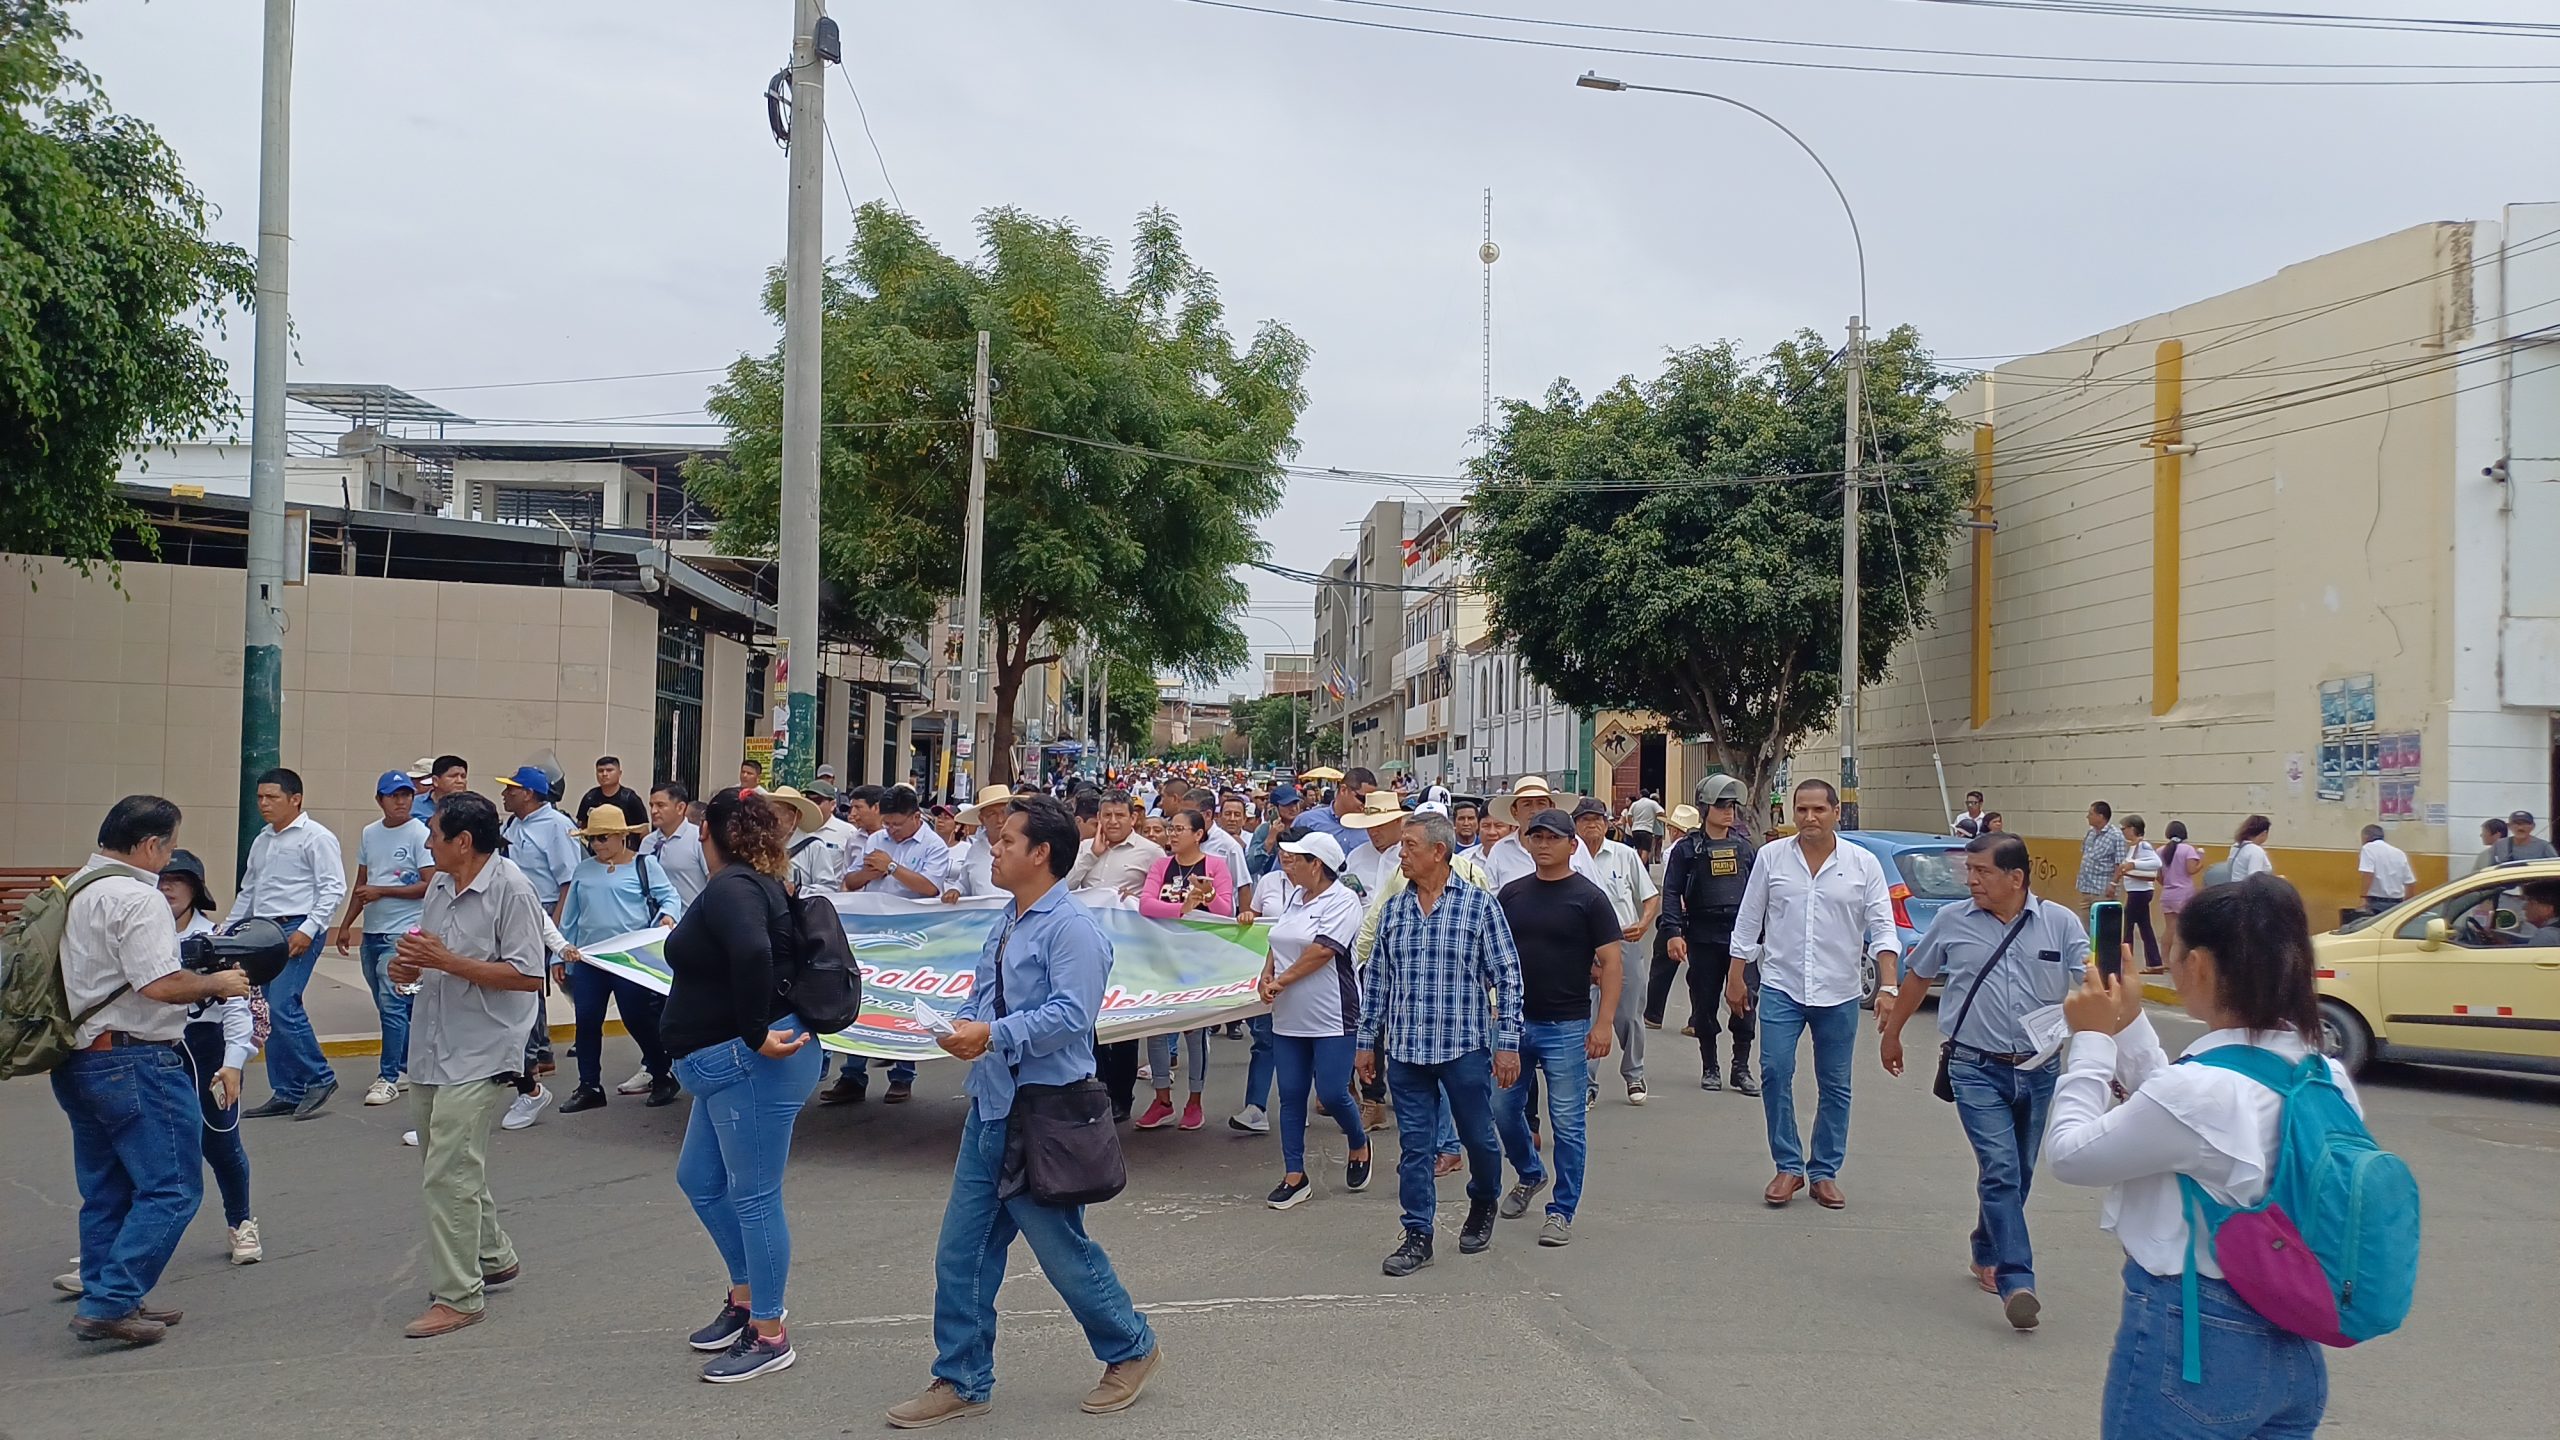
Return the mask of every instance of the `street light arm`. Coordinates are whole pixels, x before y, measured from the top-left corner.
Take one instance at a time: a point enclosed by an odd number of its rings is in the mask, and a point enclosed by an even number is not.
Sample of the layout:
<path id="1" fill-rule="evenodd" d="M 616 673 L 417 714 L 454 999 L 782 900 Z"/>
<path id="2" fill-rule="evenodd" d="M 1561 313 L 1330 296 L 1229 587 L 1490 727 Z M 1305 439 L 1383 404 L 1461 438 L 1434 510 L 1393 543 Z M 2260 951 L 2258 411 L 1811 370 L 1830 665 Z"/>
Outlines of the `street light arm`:
<path id="1" fill-rule="evenodd" d="M 1799 134 L 1769 113 L 1747 103 L 1722 94 L 1700 90 L 1633 83 L 1587 73 L 1576 81 L 1579 87 L 1607 91 L 1638 91 L 1679 95 L 1708 99 L 1748 112 L 1779 130 L 1816 164 L 1839 199 L 1851 229 L 1859 273 L 1859 312 L 1862 317 L 1871 317 L 1867 291 L 1867 271 L 1862 234 L 1854 210 L 1840 182 L 1825 161 Z"/>

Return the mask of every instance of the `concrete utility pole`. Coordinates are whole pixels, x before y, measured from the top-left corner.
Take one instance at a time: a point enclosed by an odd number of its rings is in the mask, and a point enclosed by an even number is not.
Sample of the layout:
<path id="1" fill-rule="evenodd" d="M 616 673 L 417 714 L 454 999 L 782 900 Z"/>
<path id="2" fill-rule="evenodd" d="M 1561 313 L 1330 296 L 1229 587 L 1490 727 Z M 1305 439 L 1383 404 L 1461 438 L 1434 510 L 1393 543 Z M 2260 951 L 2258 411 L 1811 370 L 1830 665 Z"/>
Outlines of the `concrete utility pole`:
<path id="1" fill-rule="evenodd" d="M 1843 476 L 1843 518 L 1840 695 L 1838 722 L 1841 757 L 1841 829 L 1859 829 L 1859 775 L 1856 754 L 1860 668 L 1858 661 L 1860 629 L 1860 487 L 1862 439 L 1863 332 L 1862 317 L 1854 315 L 1849 319 L 1845 374 L 1846 424 Z"/>
<path id="2" fill-rule="evenodd" d="M 783 356 L 784 378 L 777 592 L 785 682 L 786 732 L 778 749 L 775 782 L 803 788 L 813 781 L 820 658 L 819 615 L 820 431 L 824 238 L 824 63 L 816 35 L 823 18 L 820 0 L 795 0 L 790 120 L 787 143 L 788 205 Z"/>
<path id="3" fill-rule="evenodd" d="M 253 354 L 251 502 L 247 528 L 237 856 L 234 879 L 245 872 L 251 842 L 263 824 L 255 809 L 257 776 L 279 764 L 282 681 L 282 594 L 285 573 L 284 418 L 289 357 L 288 275 L 290 240 L 290 129 L 295 0 L 265 0 L 261 111 L 261 151 Z"/>
<path id="4" fill-rule="evenodd" d="M 972 406 L 972 438 L 970 480 L 966 522 L 959 738 L 954 771 L 954 791 L 964 797 L 974 789 L 960 767 L 973 763 L 977 704 L 980 691 L 980 652 L 987 464 L 995 455 L 996 443 L 990 408 L 990 334 L 978 331 Z"/>

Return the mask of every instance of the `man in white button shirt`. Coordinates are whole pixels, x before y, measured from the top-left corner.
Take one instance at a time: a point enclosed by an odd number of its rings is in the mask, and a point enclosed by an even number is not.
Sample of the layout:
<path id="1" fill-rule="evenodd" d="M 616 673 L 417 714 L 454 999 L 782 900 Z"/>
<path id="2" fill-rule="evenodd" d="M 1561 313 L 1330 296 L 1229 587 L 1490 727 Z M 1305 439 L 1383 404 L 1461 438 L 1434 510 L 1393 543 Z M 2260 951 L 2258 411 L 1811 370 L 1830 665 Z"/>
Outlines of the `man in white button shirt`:
<path id="1" fill-rule="evenodd" d="M 1642 856 L 1630 845 L 1606 838 L 1609 818 L 1605 802 L 1588 795 L 1576 804 L 1571 816 L 1578 836 L 1575 852 L 1591 860 L 1594 881 L 1609 900 L 1621 931 L 1621 945 L 1637 945 L 1651 930 L 1661 907 L 1660 891 Z M 1621 983 L 1613 1016 L 1592 1015 L 1592 1025 L 1611 1024 L 1620 1052 L 1620 1070 L 1630 1105 L 1643 1105 L 1648 1100 L 1644 1074 L 1644 1031 L 1641 1021 L 1644 986 Z M 1596 1097 L 1597 1079 L 1592 1079 L 1586 1101 Z M 1598 1004 L 1599 986 L 1593 985 L 1593 1004 Z"/>
<path id="2" fill-rule="evenodd" d="M 295 771 L 278 767 L 258 777 L 255 806 L 268 825 L 253 841 L 238 896 L 220 928 L 227 930 L 248 919 L 271 919 L 287 932 L 289 959 L 283 971 L 263 989 L 272 1019 L 266 1058 L 272 1098 L 242 1115 L 257 1118 L 291 1113 L 298 1121 L 315 1113 L 339 1087 L 303 1006 L 303 994 L 321 953 L 319 942 L 347 892 L 347 882 L 339 839 L 304 813 L 304 783 Z"/>
<path id="3" fill-rule="evenodd" d="M 2407 853 L 2386 841 L 2384 828 L 2376 823 L 2363 827 L 2358 867 L 2367 910 L 2377 913 L 2405 899 L 2417 879 Z"/>
<path id="4" fill-rule="evenodd" d="M 1525 775 L 1519 778 L 1506 800 L 1515 830 L 1482 850 L 1482 861 L 1496 895 L 1512 881 L 1534 874 L 1537 868 L 1519 829 L 1538 814 L 1556 804 L 1548 783 L 1541 776 Z M 1598 884 L 1602 882 L 1588 847 L 1575 845 L 1569 868 Z"/>
<path id="5" fill-rule="evenodd" d="M 112 807 L 99 828 L 96 851 L 72 880 L 59 953 L 66 1007 L 78 1024 L 72 1052 L 50 1074 L 52 1090 L 71 1128 L 81 1208 L 80 1298 L 69 1328 L 82 1340 L 154 1344 L 181 1315 L 144 1305 L 202 1200 L 202 1115 L 181 1039 L 193 1004 L 246 995 L 247 976 L 238 968 L 204 976 L 181 969 L 173 914 L 155 879 L 171 859 L 180 809 L 158 796 L 128 796 Z"/>
<path id="6" fill-rule="evenodd" d="M 962 823 L 978 827 L 959 851 L 953 854 L 941 899 L 952 904 L 964 897 L 987 897 L 999 894 L 992 879 L 992 836 L 1001 834 L 1011 803 L 1018 797 L 1008 784 L 998 783 L 977 790 L 972 804 L 961 807 L 958 817 Z"/>
<path id="7" fill-rule="evenodd" d="M 1768 1205 L 1783 1206 L 1809 1183 L 1815 1203 L 1834 1210 L 1846 1204 L 1836 1179 L 1845 1158 L 1850 1116 L 1851 1074 L 1862 990 L 1862 960 L 1871 950 L 1883 975 L 1879 1012 L 1897 995 L 1898 943 L 1887 880 L 1874 854 L 1838 839 L 1838 792 L 1826 781 L 1811 778 L 1796 785 L 1792 798 L 1797 832 L 1759 849 L 1734 926 L 1732 954 L 1760 966 L 1759 1019 L 1764 1114 L 1777 1173 L 1763 1194 Z M 1793 1096 L 1798 1046 L 1807 1029 L 1812 1032 L 1819 1096 L 1809 1163 L 1797 1124 Z M 1739 967 L 1727 979 L 1727 1003 L 1740 1012 L 1752 1004 Z"/>

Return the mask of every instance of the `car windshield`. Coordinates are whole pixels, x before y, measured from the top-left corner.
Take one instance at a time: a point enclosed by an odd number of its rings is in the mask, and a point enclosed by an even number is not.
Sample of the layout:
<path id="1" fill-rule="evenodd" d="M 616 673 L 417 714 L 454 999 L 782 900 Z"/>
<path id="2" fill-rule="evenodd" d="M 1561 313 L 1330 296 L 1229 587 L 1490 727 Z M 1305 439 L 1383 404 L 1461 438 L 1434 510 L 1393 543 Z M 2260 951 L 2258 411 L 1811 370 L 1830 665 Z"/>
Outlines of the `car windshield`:
<path id="1" fill-rule="evenodd" d="M 1903 851 L 1896 858 L 1896 865 L 1913 898 L 1929 900 L 1950 900 L 1969 895 L 1964 870 L 1964 851 L 1960 848 L 1945 849 L 1919 849 Z"/>

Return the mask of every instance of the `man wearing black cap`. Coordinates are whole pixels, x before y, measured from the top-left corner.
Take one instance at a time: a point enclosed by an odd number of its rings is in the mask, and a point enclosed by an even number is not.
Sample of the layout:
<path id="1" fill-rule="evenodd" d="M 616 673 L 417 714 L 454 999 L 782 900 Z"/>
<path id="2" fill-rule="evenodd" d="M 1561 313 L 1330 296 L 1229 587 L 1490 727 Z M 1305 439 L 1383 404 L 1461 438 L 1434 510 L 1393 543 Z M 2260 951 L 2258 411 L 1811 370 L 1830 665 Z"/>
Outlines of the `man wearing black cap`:
<path id="1" fill-rule="evenodd" d="M 2555 849 L 2553 842 L 2535 835 L 2536 818 L 2532 812 L 2520 809 L 2508 815 L 2508 833 L 2506 841 L 2495 847 L 2498 862 L 2539 860 L 2560 858 L 2560 849 Z"/>
<path id="2" fill-rule="evenodd" d="M 1498 1206 L 1501 1219 L 1520 1219 L 1550 1181 L 1529 1122 L 1534 1097 L 1531 1076 L 1543 1071 L 1554 1140 L 1554 1186 L 1538 1243 L 1551 1248 L 1568 1244 L 1583 1184 L 1586 1156 L 1585 1127 L 1590 1064 L 1611 1051 L 1611 1026 L 1622 986 L 1620 958 L 1624 940 L 1614 909 L 1600 887 L 1572 869 L 1570 857 L 1578 841 L 1575 824 L 1563 811 L 1550 808 L 1532 817 L 1522 833 L 1538 869 L 1504 886 L 1498 898 L 1519 954 L 1524 1016 L 1518 1080 L 1495 1093 L 1497 1134 L 1518 1178 Z"/>
<path id="3" fill-rule="evenodd" d="M 1303 794 L 1294 784 L 1284 782 L 1274 787 L 1267 798 L 1265 823 L 1253 834 L 1247 847 L 1248 869 L 1255 880 L 1269 872 L 1278 864 L 1279 845 L 1303 809 Z"/>

